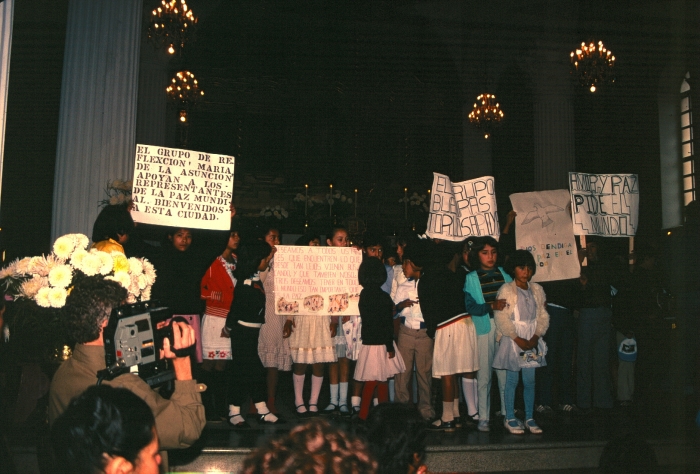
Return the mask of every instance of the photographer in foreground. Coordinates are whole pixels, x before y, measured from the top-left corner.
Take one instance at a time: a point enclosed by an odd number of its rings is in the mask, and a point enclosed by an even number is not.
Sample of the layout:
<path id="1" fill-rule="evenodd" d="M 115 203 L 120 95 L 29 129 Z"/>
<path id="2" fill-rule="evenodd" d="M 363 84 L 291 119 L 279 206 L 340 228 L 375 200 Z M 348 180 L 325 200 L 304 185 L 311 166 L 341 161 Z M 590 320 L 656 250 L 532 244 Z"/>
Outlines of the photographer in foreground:
<path id="1" fill-rule="evenodd" d="M 77 342 L 71 358 L 63 363 L 54 376 L 49 393 L 49 422 L 51 426 L 60 414 L 64 412 L 72 399 L 97 383 L 97 372 L 106 368 L 103 330 L 108 322 L 112 309 L 122 304 L 128 293 L 119 283 L 97 276 L 87 278 L 77 283 L 68 296 L 63 315 L 69 336 Z M 155 418 L 155 424 L 161 449 L 187 448 L 198 439 L 206 422 L 200 394 L 206 387 L 193 381 L 189 357 L 176 357 L 171 350 L 171 341 L 165 339 L 160 357 L 170 359 L 175 375 L 175 389 L 169 400 L 162 397 L 135 373 L 127 373 L 103 382 L 112 386 L 128 389 L 148 404 Z M 190 346 L 195 342 L 194 330 L 186 323 L 174 323 L 172 348 L 176 350 Z"/>

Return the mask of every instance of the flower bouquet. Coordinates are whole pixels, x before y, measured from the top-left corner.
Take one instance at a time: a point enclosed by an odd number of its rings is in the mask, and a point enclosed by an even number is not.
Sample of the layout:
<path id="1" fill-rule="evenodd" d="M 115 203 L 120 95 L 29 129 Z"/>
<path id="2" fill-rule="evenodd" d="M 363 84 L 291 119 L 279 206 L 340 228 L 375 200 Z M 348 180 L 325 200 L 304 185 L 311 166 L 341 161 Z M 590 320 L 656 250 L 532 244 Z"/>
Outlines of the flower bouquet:
<path id="1" fill-rule="evenodd" d="M 118 205 L 127 203 L 131 201 L 132 189 L 132 181 L 112 180 L 114 181 L 108 181 L 105 188 L 105 193 L 107 197 L 99 202 L 100 206 L 113 205 Z"/>

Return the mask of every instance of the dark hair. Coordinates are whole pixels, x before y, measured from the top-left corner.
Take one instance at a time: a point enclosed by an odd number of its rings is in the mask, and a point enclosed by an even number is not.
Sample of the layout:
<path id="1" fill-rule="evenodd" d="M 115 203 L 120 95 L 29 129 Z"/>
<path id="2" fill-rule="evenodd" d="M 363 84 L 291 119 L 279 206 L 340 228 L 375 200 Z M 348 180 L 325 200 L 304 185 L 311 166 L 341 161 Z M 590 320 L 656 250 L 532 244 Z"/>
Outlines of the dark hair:
<path id="1" fill-rule="evenodd" d="M 379 259 L 373 258 L 366 258 L 361 263 L 358 270 L 358 280 L 361 286 L 365 288 L 377 288 L 382 286 L 387 280 L 387 274 L 385 266 Z"/>
<path id="2" fill-rule="evenodd" d="M 363 235 L 362 244 L 363 249 L 374 246 L 379 245 L 384 249 L 384 243 L 383 239 L 379 234 L 371 233 L 367 233 Z"/>
<path id="3" fill-rule="evenodd" d="M 332 240 L 338 232 L 342 231 L 349 235 L 348 229 L 345 226 L 339 224 L 333 225 L 326 235 L 327 240 Z"/>
<path id="4" fill-rule="evenodd" d="M 532 271 L 532 275 L 534 276 L 537 270 L 537 266 L 533 256 L 528 250 L 519 249 L 514 251 L 507 260 L 504 269 L 511 277 L 514 277 L 515 268 L 523 266 L 529 267 Z"/>
<path id="5" fill-rule="evenodd" d="M 167 246 L 173 247 L 174 243 L 173 239 L 175 234 L 182 230 L 188 231 L 192 237 L 193 242 L 194 240 L 194 233 L 192 228 L 186 227 L 169 227 L 166 231 L 164 238 L 162 242 L 161 247 L 169 247 Z"/>
<path id="6" fill-rule="evenodd" d="M 415 407 L 400 403 L 382 403 L 371 410 L 365 425 L 367 432 L 366 434 L 371 451 L 378 463 L 377 473 L 382 474 L 404 473 L 408 472 L 408 467 L 414 463 L 416 455 L 421 460 L 425 455 L 427 427 L 425 422 Z"/>
<path id="7" fill-rule="evenodd" d="M 612 440 L 605 446 L 599 461 L 599 471 L 606 474 L 631 473 L 656 473 L 660 471 L 654 450 L 644 439 L 633 433 L 630 433 Z"/>
<path id="8" fill-rule="evenodd" d="M 115 388 L 108 385 L 88 387 L 85 392 L 73 399 L 64 413 L 56 419 L 51 430 L 51 440 L 57 463 L 65 472 L 78 473 L 102 473 L 108 461 L 105 455 L 122 457 L 135 465 L 140 452 L 153 441 L 155 421 L 150 408 L 143 400 L 129 390 L 122 388 Z"/>
<path id="9" fill-rule="evenodd" d="M 110 238 L 116 241 L 119 241 L 119 235 L 129 235 L 135 227 L 135 225 L 126 204 L 122 205 L 108 205 L 104 207 L 97 217 L 93 225 L 92 242 L 99 242 Z"/>
<path id="10" fill-rule="evenodd" d="M 237 279 L 242 280 L 249 278 L 257 272 L 261 261 L 269 255 L 272 250 L 271 246 L 265 241 L 251 241 L 239 247 L 236 253 L 237 259 L 236 266 L 234 273 Z"/>
<path id="11" fill-rule="evenodd" d="M 317 233 L 309 231 L 310 232 L 307 232 L 301 236 L 295 241 L 295 245 L 300 246 L 309 246 L 309 243 L 314 240 L 319 240 L 319 244 L 320 242 L 320 237 Z"/>
<path id="12" fill-rule="evenodd" d="M 275 223 L 267 223 L 258 229 L 260 233 L 258 235 L 260 240 L 264 240 L 266 236 L 271 232 L 269 231 L 276 230 L 280 234 L 280 238 L 282 237 L 282 233 L 280 224 Z"/>
<path id="13" fill-rule="evenodd" d="M 417 241 L 408 243 L 404 249 L 403 261 L 409 260 L 417 267 L 422 268 L 430 263 L 428 248 L 431 244 L 427 241 L 419 240 L 415 240 Z"/>
<path id="14" fill-rule="evenodd" d="M 488 245 L 494 248 L 498 251 L 499 249 L 499 244 L 497 240 L 490 236 L 485 236 L 483 237 L 479 237 L 474 240 L 469 255 L 469 265 L 472 270 L 480 269 L 481 265 L 478 254 L 482 250 Z"/>
<path id="15" fill-rule="evenodd" d="M 94 341 L 99 337 L 102 324 L 110 315 L 113 308 L 121 305 L 127 296 L 127 290 L 115 281 L 106 280 L 100 275 L 83 278 L 77 282 L 68 296 L 62 312 L 67 335 L 75 342 L 82 343 Z"/>
<path id="16" fill-rule="evenodd" d="M 242 474 L 277 474 L 303 472 L 314 473 L 350 473 L 359 474 L 376 472 L 377 464 L 371 456 L 367 445 L 361 440 L 347 434 L 323 420 L 313 420 L 294 428 L 286 435 L 269 440 L 261 447 L 250 454 L 244 461 Z"/>

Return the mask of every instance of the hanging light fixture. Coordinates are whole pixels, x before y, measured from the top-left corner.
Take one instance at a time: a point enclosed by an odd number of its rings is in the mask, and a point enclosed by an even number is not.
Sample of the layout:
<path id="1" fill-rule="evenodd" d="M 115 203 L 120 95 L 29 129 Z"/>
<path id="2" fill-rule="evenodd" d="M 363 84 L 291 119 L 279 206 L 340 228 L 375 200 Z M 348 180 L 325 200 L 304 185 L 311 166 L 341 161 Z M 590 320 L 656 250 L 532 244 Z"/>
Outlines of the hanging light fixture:
<path id="1" fill-rule="evenodd" d="M 588 44 L 582 42 L 580 47 L 570 53 L 571 67 L 571 74 L 575 76 L 581 85 L 587 88 L 593 93 L 603 84 L 607 82 L 612 83 L 615 81 L 614 71 L 615 57 L 610 50 L 605 47 L 602 41 L 598 41 L 597 45 L 592 42 Z"/>
<path id="2" fill-rule="evenodd" d="M 161 5 L 152 11 L 152 15 L 150 20 L 147 33 L 150 40 L 158 49 L 166 47 L 169 54 L 174 54 L 179 48 L 180 52 L 184 47 L 186 42 L 193 41 L 197 20 L 193 13 L 189 8 L 185 0 L 162 0 Z"/>
<path id="3" fill-rule="evenodd" d="M 198 82 L 194 75 L 189 71 L 178 71 L 171 81 L 171 84 L 165 89 L 169 100 L 175 103 L 178 108 L 178 112 L 179 122 L 186 123 L 188 120 L 188 113 L 191 108 L 194 107 L 204 94 L 204 91 L 199 88 Z"/>
<path id="4" fill-rule="evenodd" d="M 500 124 L 504 117 L 504 113 L 500 108 L 500 104 L 496 100 L 495 94 L 485 93 L 477 97 L 472 110 L 468 116 L 470 123 L 484 130 L 484 138 L 487 139 L 490 137 L 492 129 L 496 126 Z"/>

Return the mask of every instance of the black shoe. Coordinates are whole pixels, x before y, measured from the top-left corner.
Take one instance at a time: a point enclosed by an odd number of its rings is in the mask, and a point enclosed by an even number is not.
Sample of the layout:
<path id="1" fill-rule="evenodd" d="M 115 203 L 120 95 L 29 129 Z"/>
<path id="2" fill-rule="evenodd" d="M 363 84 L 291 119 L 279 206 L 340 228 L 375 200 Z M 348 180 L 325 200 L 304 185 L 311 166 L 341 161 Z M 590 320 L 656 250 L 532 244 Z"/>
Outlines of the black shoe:
<path id="1" fill-rule="evenodd" d="M 236 424 L 232 423 L 232 418 L 235 416 L 230 416 L 228 419 L 228 423 L 232 428 L 237 429 L 249 429 L 251 428 L 247 421 L 243 420 L 244 421 Z M 239 415 L 234 415 L 237 416 Z"/>
<path id="2" fill-rule="evenodd" d="M 433 431 L 437 431 L 454 432 L 457 428 L 454 421 L 446 422 L 438 418 L 433 422 L 428 425 L 428 430 Z"/>
<path id="3" fill-rule="evenodd" d="M 300 408 L 306 408 L 304 404 L 302 404 L 295 407 L 296 413 L 298 418 L 302 419 L 310 417 L 309 416 L 308 408 L 306 411 L 302 412 L 299 411 Z"/>
<path id="4" fill-rule="evenodd" d="M 461 416 L 458 416 L 454 417 L 453 423 L 456 428 L 462 428 L 463 426 L 462 418 Z"/>
<path id="5" fill-rule="evenodd" d="M 318 408 L 316 404 L 310 404 L 309 407 L 309 409 L 307 413 L 307 417 L 317 417 L 321 415 L 321 413 L 322 412 L 318 411 Z M 316 407 L 316 411 L 311 411 L 311 407 Z"/>
<path id="6" fill-rule="evenodd" d="M 339 408 L 337 405 L 333 404 L 328 404 L 330 405 L 319 413 L 323 416 L 331 416 L 338 415 L 339 413 Z"/>

